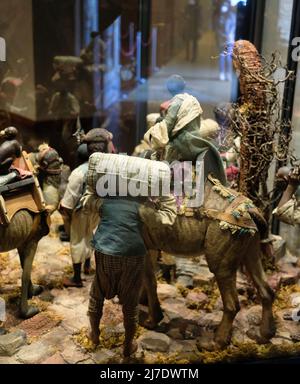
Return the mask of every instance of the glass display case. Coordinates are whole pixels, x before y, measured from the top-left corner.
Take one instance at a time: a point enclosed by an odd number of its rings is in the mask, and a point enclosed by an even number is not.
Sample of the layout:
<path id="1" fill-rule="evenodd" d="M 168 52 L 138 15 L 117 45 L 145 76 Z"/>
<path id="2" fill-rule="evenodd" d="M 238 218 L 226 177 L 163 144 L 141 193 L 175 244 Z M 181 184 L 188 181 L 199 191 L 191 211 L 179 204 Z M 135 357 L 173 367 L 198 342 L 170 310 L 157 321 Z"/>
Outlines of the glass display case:
<path id="1" fill-rule="evenodd" d="M 300 167 L 300 75 L 298 61 L 292 58 L 294 38 L 300 35 L 300 5 L 296 0 L 0 0 L 0 356 L 0 363 L 84 363 L 88 364 L 125 363 L 192 363 L 249 362 L 300 355 L 300 289 L 299 192 L 300 176 L 292 173 Z M 106 159 L 107 169 L 115 165 L 115 156 L 127 166 L 127 158 L 118 155 L 129 155 L 131 167 L 143 163 L 144 169 L 167 171 L 170 186 L 177 173 L 185 177 L 185 166 L 164 168 L 166 162 L 191 163 L 192 186 L 197 185 L 198 160 L 203 166 L 202 205 L 193 210 L 188 204 L 192 196 L 153 196 L 147 200 L 128 199 L 133 206 L 127 208 L 117 199 L 98 200 L 96 159 Z M 120 244 L 128 250 L 135 240 L 140 253 L 144 252 L 146 269 L 137 254 L 118 265 L 118 251 L 111 260 L 102 249 L 113 249 Z M 128 343 L 128 322 L 137 320 L 138 307 L 140 326 L 131 326 L 138 344 Z M 166 212 L 163 227 L 157 218 L 165 207 Z M 134 295 L 143 287 L 139 307 Z M 281 166 L 295 167 L 287 170 L 280 176 Z M 18 177 L 18 184 L 10 183 L 9 177 Z M 83 260 L 82 255 L 87 248 L 90 255 Z M 22 263 L 17 263 L 15 245 Z"/>

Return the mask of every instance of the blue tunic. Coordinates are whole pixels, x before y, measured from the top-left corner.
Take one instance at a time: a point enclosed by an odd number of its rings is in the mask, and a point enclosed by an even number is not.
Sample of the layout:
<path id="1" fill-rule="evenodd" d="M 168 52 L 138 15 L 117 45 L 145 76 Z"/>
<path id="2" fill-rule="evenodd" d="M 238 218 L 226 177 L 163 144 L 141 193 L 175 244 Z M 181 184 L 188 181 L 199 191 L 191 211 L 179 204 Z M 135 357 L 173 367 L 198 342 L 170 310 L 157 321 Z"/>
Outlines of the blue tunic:
<path id="1" fill-rule="evenodd" d="M 146 255 L 146 248 L 142 236 L 142 223 L 140 219 L 138 209 L 140 204 L 136 201 L 124 198 L 109 198 L 104 200 L 101 210 L 101 221 L 92 240 L 92 245 L 95 249 L 95 250 L 107 255 L 118 256 L 129 256 Z"/>

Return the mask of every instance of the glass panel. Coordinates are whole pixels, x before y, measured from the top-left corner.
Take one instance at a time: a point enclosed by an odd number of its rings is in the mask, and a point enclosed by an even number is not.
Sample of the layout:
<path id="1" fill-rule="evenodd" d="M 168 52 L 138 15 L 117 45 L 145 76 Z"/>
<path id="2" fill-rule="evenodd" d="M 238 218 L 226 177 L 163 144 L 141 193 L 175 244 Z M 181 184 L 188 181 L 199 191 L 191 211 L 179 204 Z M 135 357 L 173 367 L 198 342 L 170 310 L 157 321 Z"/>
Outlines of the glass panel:
<path id="1" fill-rule="evenodd" d="M 1 127 L 14 124 L 21 131 L 24 147 L 29 150 L 45 140 L 60 151 L 65 161 L 74 166 L 77 139 L 72 136 L 80 124 L 84 131 L 104 124 L 114 135 L 114 141 L 119 151 L 131 153 L 146 131 L 146 115 L 152 112 L 159 113 L 161 103 L 170 98 L 165 82 L 171 74 L 182 75 L 187 83 L 185 91 L 197 97 L 203 108 L 205 118 L 214 118 L 214 109 L 220 102 L 227 102 L 234 98 L 237 89 L 230 54 L 223 54 L 225 48 L 230 53 L 235 38 L 243 37 L 246 25 L 246 1 L 228 0 L 216 0 L 209 2 L 201 0 L 152 0 L 152 2 L 141 0 L 117 1 L 95 0 L 1 0 L 0 13 L 6 17 L 0 25 L 0 36 L 5 39 L 8 61 L 1 63 Z"/>
<path id="2" fill-rule="evenodd" d="M 299 160 L 300 156 L 300 83 L 299 79 L 300 73 L 300 69 L 298 65 L 298 67 L 296 85 L 295 94 L 292 125 L 293 125 L 293 135 L 292 144 L 291 144 L 294 149 L 295 153 L 294 154 Z"/>
<path id="3" fill-rule="evenodd" d="M 267 59 L 273 52 L 277 51 L 280 53 L 283 66 L 287 64 L 287 57 L 290 32 L 293 3 L 293 0 L 267 0 L 266 3 L 265 18 L 263 38 L 263 54 Z M 280 234 L 287 242 L 288 247 L 293 253 L 297 253 L 299 249 L 299 227 L 292 227 L 283 223 L 280 223 Z M 291 147 L 299 150 L 299 143 L 297 143 L 297 110 L 295 110 L 293 122 L 294 128 L 293 141 L 292 139 Z M 284 70 L 278 70 L 276 74 L 279 78 L 283 78 L 285 75 Z M 273 163 L 273 174 L 271 169 L 270 175 L 273 176 L 275 169 L 275 160 Z M 281 90 L 281 96 L 283 96 L 284 89 L 282 84 Z M 271 177 L 269 182 L 273 184 L 273 177 Z M 296 95 L 295 104 L 295 109 L 297 105 L 297 97 Z M 298 123 L 298 129 L 300 129 L 299 122 Z M 299 90 L 297 90 L 297 91 L 299 95 Z"/>

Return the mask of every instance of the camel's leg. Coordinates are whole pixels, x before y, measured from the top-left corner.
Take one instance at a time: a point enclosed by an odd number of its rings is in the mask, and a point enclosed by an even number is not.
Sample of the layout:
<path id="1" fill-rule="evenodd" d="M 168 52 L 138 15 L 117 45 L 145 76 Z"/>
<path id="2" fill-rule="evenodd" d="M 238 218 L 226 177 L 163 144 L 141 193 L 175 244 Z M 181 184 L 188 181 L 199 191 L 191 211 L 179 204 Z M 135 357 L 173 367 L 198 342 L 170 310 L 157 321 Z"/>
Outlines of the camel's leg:
<path id="1" fill-rule="evenodd" d="M 43 287 L 40 285 L 33 284 L 31 280 L 30 279 L 28 286 L 28 299 L 30 299 L 34 296 L 36 296 L 43 292 Z M 20 250 L 19 249 L 19 253 L 20 263 L 23 270 L 24 268 L 24 252 L 23 252 Z"/>
<path id="2" fill-rule="evenodd" d="M 223 316 L 215 335 L 215 347 L 225 347 L 230 341 L 233 321 L 240 308 L 236 286 L 236 275 L 240 260 L 248 244 L 248 238 L 242 239 L 235 237 L 233 237 L 230 231 L 225 231 L 220 228 L 218 222 L 214 221 L 209 226 L 206 234 L 205 245 L 205 251 L 206 257 L 210 271 L 215 274 L 216 279 L 221 295 L 223 303 Z"/>
<path id="3" fill-rule="evenodd" d="M 252 279 L 257 289 L 262 302 L 262 320 L 260 330 L 261 335 L 266 342 L 275 335 L 276 331 L 275 323 L 273 315 L 272 307 L 274 299 L 274 293 L 266 281 L 265 275 L 260 257 L 260 241 L 258 235 L 253 241 L 245 256 L 244 260 L 246 268 Z"/>
<path id="4" fill-rule="evenodd" d="M 215 341 L 219 347 L 223 348 L 230 343 L 231 338 L 232 326 L 234 319 L 240 308 L 236 286 L 236 271 L 217 271 L 215 274 L 217 283 L 221 294 L 223 305 L 223 316 L 221 322 L 218 327 L 215 336 Z"/>
<path id="5" fill-rule="evenodd" d="M 154 270 L 154 263 L 153 256 L 156 256 L 151 254 L 152 251 L 148 251 L 145 260 L 145 270 L 144 283 L 147 294 L 148 300 L 148 308 L 149 312 L 148 314 L 148 318 L 145 323 L 145 327 L 152 329 L 156 327 L 160 320 L 162 320 L 163 316 L 162 310 L 158 299 L 157 292 L 157 285 L 156 278 Z M 156 255 L 158 253 L 155 251 Z"/>
<path id="6" fill-rule="evenodd" d="M 21 300 L 20 309 L 20 314 L 22 318 L 29 318 L 33 316 L 39 312 L 38 308 L 32 306 L 28 306 L 28 293 L 30 288 L 31 282 L 31 277 L 32 265 L 34 257 L 36 252 L 37 246 L 37 241 L 33 240 L 22 247 L 18 249 L 23 270 L 22 275 Z"/>

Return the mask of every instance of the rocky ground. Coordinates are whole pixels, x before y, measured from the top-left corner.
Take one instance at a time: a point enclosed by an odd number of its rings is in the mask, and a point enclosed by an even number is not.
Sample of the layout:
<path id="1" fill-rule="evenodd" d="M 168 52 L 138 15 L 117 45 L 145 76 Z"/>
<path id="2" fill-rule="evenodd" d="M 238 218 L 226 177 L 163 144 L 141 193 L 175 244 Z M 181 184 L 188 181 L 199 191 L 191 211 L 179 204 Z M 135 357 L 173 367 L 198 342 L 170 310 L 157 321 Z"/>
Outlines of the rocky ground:
<path id="1" fill-rule="evenodd" d="M 137 339 L 139 348 L 136 354 L 129 362 L 161 363 L 168 362 L 186 363 L 191 362 L 203 362 L 230 361 L 257 357 L 262 358 L 284 354 L 300 353 L 300 324 L 297 320 L 300 309 L 300 269 L 297 265 L 299 261 L 286 252 L 283 242 L 279 238 L 275 241 L 277 252 L 277 269 L 268 272 L 268 280 L 277 294 L 275 306 L 277 333 L 268 345 L 260 345 L 257 332 L 261 316 L 261 309 L 252 286 L 241 272 L 238 276 L 238 289 L 241 309 L 234 323 L 232 343 L 230 347 L 220 352 L 205 352 L 200 346 L 202 341 L 211 340 L 222 315 L 222 302 L 212 274 L 208 270 L 204 257 L 200 256 L 194 259 L 178 258 L 176 264 L 176 279 L 172 257 L 164 257 L 163 269 L 172 281 L 168 283 L 159 276 L 158 293 L 165 316 L 155 331 L 150 331 L 140 326 Z M 40 313 L 31 319 L 25 321 L 18 318 L 18 303 L 21 281 L 21 272 L 17 252 L 14 251 L 0 255 L 0 295 L 6 302 L 7 309 L 5 327 L 9 332 L 5 335 L 0 336 L 0 363 L 12 364 L 37 363 L 58 363 L 62 364 L 79 363 L 89 364 L 128 362 L 123 360 L 121 347 L 124 336 L 124 329 L 122 323 L 122 312 L 117 300 L 106 301 L 101 329 L 101 343 L 97 350 L 93 348 L 87 336 L 88 322 L 86 314 L 88 302 L 88 294 L 93 276 L 87 276 L 83 289 L 72 288 L 66 289 L 62 287 L 62 277 L 71 272 L 71 262 L 67 243 L 61 243 L 55 230 L 60 221 L 59 216 L 54 216 L 52 231 L 49 236 L 40 241 L 33 268 L 32 280 L 44 286 L 46 290 L 38 297 L 31 301 L 41 309 Z M 142 321 L 146 316 L 147 307 L 141 306 L 140 316 Z"/>

